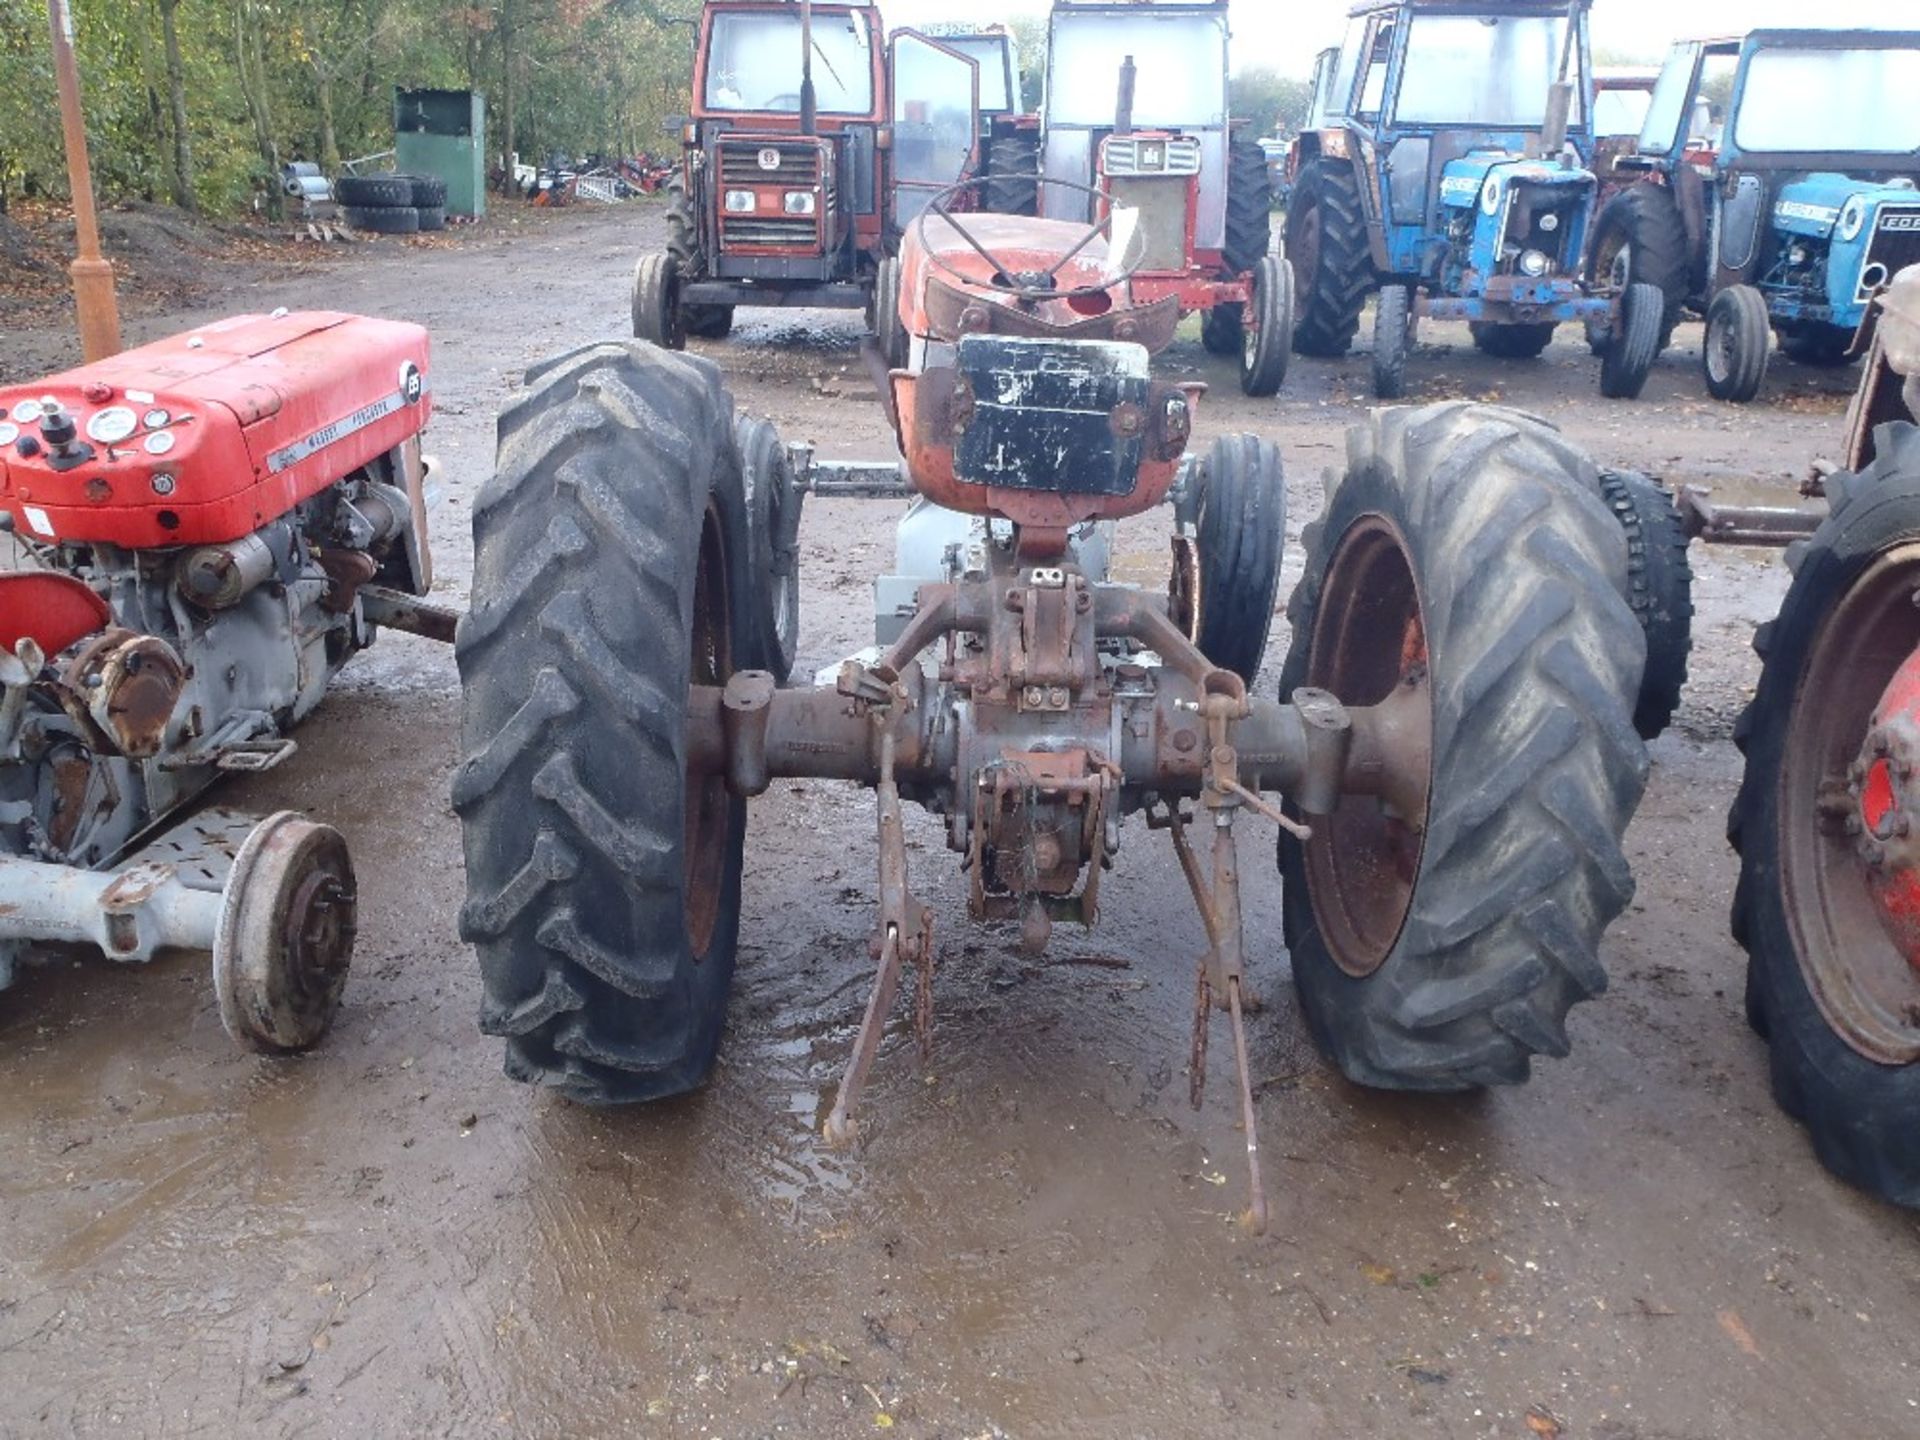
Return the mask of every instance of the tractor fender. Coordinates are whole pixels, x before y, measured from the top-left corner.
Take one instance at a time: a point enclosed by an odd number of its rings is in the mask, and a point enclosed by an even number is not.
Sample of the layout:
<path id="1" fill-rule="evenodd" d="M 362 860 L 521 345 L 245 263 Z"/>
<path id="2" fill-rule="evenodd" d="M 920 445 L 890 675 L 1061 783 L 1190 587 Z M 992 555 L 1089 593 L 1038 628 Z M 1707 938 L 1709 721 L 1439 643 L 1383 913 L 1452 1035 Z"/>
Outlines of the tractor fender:
<path id="1" fill-rule="evenodd" d="M 70 575 L 48 570 L 0 574 L 0 651 L 12 656 L 22 639 L 32 639 L 45 657 L 59 654 L 76 641 L 106 626 L 112 616 L 107 602 L 82 581 Z"/>

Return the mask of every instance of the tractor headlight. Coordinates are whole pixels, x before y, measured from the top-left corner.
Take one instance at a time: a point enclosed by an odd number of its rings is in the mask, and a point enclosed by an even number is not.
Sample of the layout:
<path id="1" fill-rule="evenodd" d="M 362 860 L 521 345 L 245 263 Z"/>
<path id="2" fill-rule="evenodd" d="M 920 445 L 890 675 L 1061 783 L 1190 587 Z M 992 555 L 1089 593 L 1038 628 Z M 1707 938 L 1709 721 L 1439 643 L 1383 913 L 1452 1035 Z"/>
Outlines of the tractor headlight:
<path id="1" fill-rule="evenodd" d="M 1549 257 L 1544 253 L 1535 249 L 1528 249 L 1521 254 L 1518 263 L 1520 273 L 1529 278 L 1541 278 L 1548 273 L 1551 263 Z"/>
<path id="2" fill-rule="evenodd" d="M 1502 197 L 1501 185 L 1497 178 L 1489 177 L 1482 188 L 1480 196 L 1480 205 L 1483 212 L 1490 217 L 1497 214 L 1500 208 Z"/>
<path id="3" fill-rule="evenodd" d="M 1856 196 L 1848 201 L 1842 210 L 1838 222 L 1837 237 L 1844 242 L 1850 242 L 1858 238 L 1865 227 L 1868 216 L 1868 205 L 1862 197 Z"/>
<path id="4" fill-rule="evenodd" d="M 727 190 L 724 201 L 726 212 L 730 214 L 749 214 L 754 212 L 757 207 L 757 199 L 754 191 L 744 190 Z"/>
<path id="5" fill-rule="evenodd" d="M 810 216 L 816 213 L 816 197 L 811 191 L 788 191 L 784 197 L 784 210 L 787 215 Z"/>

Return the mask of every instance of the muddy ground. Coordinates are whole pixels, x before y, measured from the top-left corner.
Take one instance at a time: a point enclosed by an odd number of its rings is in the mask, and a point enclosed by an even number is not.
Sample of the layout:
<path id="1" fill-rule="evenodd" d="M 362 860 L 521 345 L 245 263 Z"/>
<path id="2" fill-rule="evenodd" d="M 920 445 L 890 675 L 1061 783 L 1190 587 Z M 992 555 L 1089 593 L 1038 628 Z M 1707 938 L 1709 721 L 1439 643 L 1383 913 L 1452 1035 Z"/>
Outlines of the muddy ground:
<path id="1" fill-rule="evenodd" d="M 1565 1436 L 1628 1440 L 1920 1434 L 1920 1223 L 1832 1182 L 1768 1096 L 1763 1052 L 1740 1017 L 1742 959 L 1725 932 L 1734 869 L 1721 830 L 1739 770 L 1729 731 L 1756 675 L 1747 642 L 1785 589 L 1771 555 L 1696 552 L 1701 612 L 1693 681 L 1629 840 L 1640 896 L 1607 943 L 1613 991 L 1575 1013 L 1573 1055 L 1517 1091 L 1442 1100 L 1361 1093 L 1337 1078 L 1306 1041 L 1280 946 L 1277 880 L 1255 866 L 1247 919 L 1258 960 L 1252 1039 L 1276 1225 L 1258 1241 L 1228 1223 L 1244 1183 L 1224 1046 L 1201 1114 L 1185 1105 L 1190 966 L 1202 936 L 1163 841 L 1132 828 L 1096 935 L 1061 939 L 1043 968 L 965 922 L 957 868 L 930 822 L 912 829 L 921 891 L 940 905 L 937 1050 L 922 1067 L 903 1024 L 876 1070 L 864 1153 L 835 1156 L 816 1137 L 863 1003 L 873 886 L 870 802 L 838 786 L 781 784 L 753 813 L 732 1031 L 712 1086 L 687 1101 L 630 1113 L 590 1113 L 504 1080 L 497 1044 L 476 1033 L 477 972 L 454 933 L 463 875 L 448 795 L 460 706 L 449 654 L 391 636 L 353 666 L 284 767 L 224 793 L 237 806 L 312 810 L 348 833 L 362 875 L 361 946 L 338 1029 L 316 1054 L 276 1064 L 238 1055 L 222 1033 L 203 963 L 180 959 L 135 972 L 71 961 L 29 974 L 0 1007 L 0 1434 L 703 1436 Z M 660 237 L 658 211 L 639 205 L 502 219 L 447 243 L 359 247 L 297 270 L 243 263 L 191 311 L 130 304 L 135 340 L 238 309 L 333 306 L 423 321 L 435 334 L 433 448 L 446 464 L 437 546 L 447 599 L 464 598 L 468 503 L 490 464 L 492 417 L 529 361 L 622 330 L 632 256 Z M 1545 413 L 1605 459 L 1745 495 L 1787 496 L 1815 457 L 1837 451 L 1849 376 L 1778 366 L 1765 403 L 1736 411 L 1704 400 L 1689 326 L 1636 406 L 1601 402 L 1593 363 L 1568 335 L 1537 365 L 1483 363 L 1450 326 L 1414 365 L 1420 395 L 1496 398 Z M 858 361 L 856 319 L 753 317 L 715 355 L 743 404 L 838 456 L 885 456 L 890 442 Z M 1297 537 L 1366 389 L 1365 362 L 1298 362 L 1281 403 L 1254 404 L 1189 340 L 1168 361 L 1213 383 L 1203 435 L 1256 427 L 1285 446 Z M 806 512 L 803 670 L 829 664 L 870 636 L 869 578 L 889 559 L 894 505 L 841 501 Z M 23 378 L 74 358 L 62 327 L 10 327 L 0 378 Z M 1156 580 L 1166 544 L 1161 520 L 1129 526 L 1120 569 Z M 1263 684 L 1277 675 L 1286 628 L 1277 618 Z"/>

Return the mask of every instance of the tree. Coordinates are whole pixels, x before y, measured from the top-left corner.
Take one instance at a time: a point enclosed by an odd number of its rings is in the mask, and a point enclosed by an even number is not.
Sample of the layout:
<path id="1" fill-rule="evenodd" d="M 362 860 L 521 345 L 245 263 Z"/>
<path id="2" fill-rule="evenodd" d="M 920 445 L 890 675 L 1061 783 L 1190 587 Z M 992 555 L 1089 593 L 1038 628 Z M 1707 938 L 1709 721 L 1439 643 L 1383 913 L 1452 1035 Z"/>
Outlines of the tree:
<path id="1" fill-rule="evenodd" d="M 195 186 L 191 138 L 187 119 L 185 71 L 177 24 L 177 12 L 183 0 L 158 0 L 163 38 L 172 158 L 172 195 L 174 204 L 191 213 L 199 209 Z"/>
<path id="2" fill-rule="evenodd" d="M 1298 133 L 1306 119 L 1312 97 L 1312 82 L 1287 76 L 1265 67 L 1245 70 L 1231 78 L 1230 103 L 1234 120 L 1247 122 L 1253 135 L 1290 137 Z"/>

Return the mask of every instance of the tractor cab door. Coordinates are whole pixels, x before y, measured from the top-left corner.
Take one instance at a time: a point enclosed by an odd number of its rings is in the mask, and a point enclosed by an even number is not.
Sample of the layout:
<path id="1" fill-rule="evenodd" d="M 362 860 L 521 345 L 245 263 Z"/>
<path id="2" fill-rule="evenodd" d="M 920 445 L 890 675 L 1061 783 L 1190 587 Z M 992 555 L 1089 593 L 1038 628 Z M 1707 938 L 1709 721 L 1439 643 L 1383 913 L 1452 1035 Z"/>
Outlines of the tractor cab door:
<path id="1" fill-rule="evenodd" d="M 892 191 L 888 204 L 888 221 L 896 232 L 903 232 L 938 193 L 970 175 L 975 164 L 979 130 L 979 71 L 975 60 L 910 29 L 894 34 L 889 49 L 889 73 L 892 97 Z"/>

